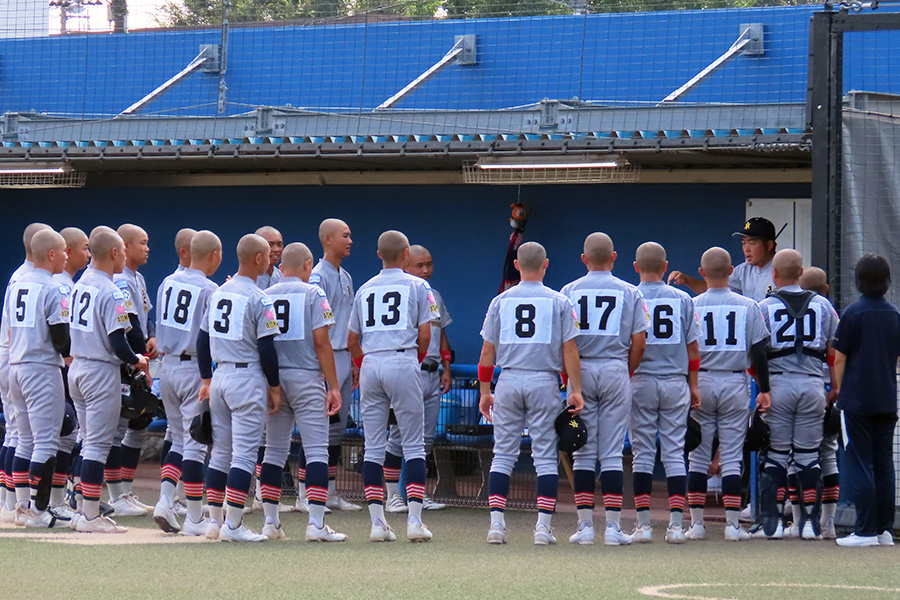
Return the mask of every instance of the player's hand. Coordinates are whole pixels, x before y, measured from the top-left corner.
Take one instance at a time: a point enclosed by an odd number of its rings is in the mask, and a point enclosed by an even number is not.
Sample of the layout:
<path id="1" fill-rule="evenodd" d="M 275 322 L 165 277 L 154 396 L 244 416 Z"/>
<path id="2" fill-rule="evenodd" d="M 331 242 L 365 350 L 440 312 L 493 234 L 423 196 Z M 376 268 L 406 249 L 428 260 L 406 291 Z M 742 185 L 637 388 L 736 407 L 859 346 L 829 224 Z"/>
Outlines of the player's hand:
<path id="1" fill-rule="evenodd" d="M 667 282 L 670 285 L 674 285 L 683 286 L 687 284 L 687 280 L 685 274 L 679 271 L 672 271 L 669 275 Z"/>
<path id="2" fill-rule="evenodd" d="M 489 393 L 486 393 L 481 395 L 479 403 L 479 411 L 489 422 L 493 422 L 492 410 L 494 403 L 494 399 L 493 395 Z"/>
<path id="3" fill-rule="evenodd" d="M 353 390 L 359 388 L 359 381 L 360 373 L 359 368 L 355 365 L 351 363 L 352 387 Z"/>
<path id="4" fill-rule="evenodd" d="M 205 379 L 201 381 L 201 385 L 198 396 L 198 401 L 208 400 L 210 397 L 210 386 L 211 380 Z"/>
<path id="5" fill-rule="evenodd" d="M 158 353 L 156 339 L 155 337 L 152 337 L 147 340 L 146 345 L 146 354 L 149 359 L 152 360 L 158 357 Z"/>
<path id="6" fill-rule="evenodd" d="M 342 405 L 342 400 L 339 389 L 331 388 L 327 391 L 326 398 L 326 412 L 329 417 L 339 413 Z"/>
<path id="7" fill-rule="evenodd" d="M 833 388 L 828 391 L 827 396 L 827 406 L 833 406 L 838 399 L 839 394 L 839 390 L 833 389 Z"/>
<path id="8" fill-rule="evenodd" d="M 448 393 L 451 387 L 451 374 L 449 369 L 442 374 L 440 381 L 441 393 L 444 394 Z"/>
<path id="9" fill-rule="evenodd" d="M 145 373 L 149 381 L 153 381 L 149 371 L 149 360 L 146 356 L 142 355 L 138 355 L 139 361 L 134 365 L 134 368 Z"/>
<path id="10" fill-rule="evenodd" d="M 70 367 L 73 360 L 73 357 L 69 356 L 64 358 L 64 363 L 66 367 Z"/>
<path id="11" fill-rule="evenodd" d="M 581 392 L 572 392 L 567 395 L 567 401 L 569 405 L 569 411 L 573 416 L 577 415 L 581 412 L 584 407 L 584 403 Z"/>
<path id="12" fill-rule="evenodd" d="M 756 398 L 756 402 L 761 412 L 766 412 L 771 406 L 771 402 L 770 393 L 766 392 L 767 393 L 760 392 Z"/>
<path id="13" fill-rule="evenodd" d="M 698 409 L 701 405 L 701 398 L 698 386 L 690 389 L 690 409 Z"/>
<path id="14" fill-rule="evenodd" d="M 282 400 L 281 395 L 281 389 L 279 385 L 275 387 L 269 387 L 267 397 L 268 411 L 268 415 L 272 415 L 276 413 L 280 410 Z"/>

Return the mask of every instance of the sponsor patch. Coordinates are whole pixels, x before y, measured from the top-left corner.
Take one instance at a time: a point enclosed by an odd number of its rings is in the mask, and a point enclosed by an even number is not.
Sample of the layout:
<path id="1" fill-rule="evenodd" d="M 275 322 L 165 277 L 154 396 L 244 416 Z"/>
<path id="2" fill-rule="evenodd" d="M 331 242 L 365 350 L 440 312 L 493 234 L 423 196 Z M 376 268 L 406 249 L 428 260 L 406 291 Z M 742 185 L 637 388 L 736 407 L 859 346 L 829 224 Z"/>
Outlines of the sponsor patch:
<path id="1" fill-rule="evenodd" d="M 129 317 L 125 314 L 121 314 L 117 316 L 116 320 L 117 324 L 124 324 L 129 322 Z"/>
<path id="2" fill-rule="evenodd" d="M 272 320 L 266 322 L 266 326 L 265 327 L 267 330 L 278 329 L 279 327 L 276 321 Z"/>
<path id="3" fill-rule="evenodd" d="M 324 319 L 329 320 L 333 320 L 334 318 L 333 312 L 330 310 L 325 310 L 323 314 Z"/>

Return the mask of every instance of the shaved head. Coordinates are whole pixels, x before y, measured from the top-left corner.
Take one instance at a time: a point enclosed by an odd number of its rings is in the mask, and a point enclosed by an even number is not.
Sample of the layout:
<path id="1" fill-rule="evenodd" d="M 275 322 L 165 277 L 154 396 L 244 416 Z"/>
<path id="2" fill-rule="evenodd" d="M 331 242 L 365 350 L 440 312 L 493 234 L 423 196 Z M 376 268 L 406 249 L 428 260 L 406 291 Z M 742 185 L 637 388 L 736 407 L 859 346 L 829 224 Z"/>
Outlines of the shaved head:
<path id="1" fill-rule="evenodd" d="M 324 244 L 325 238 L 328 236 L 332 236 L 348 227 L 344 221 L 336 218 L 330 218 L 323 220 L 319 227 L 318 235 L 320 242 Z"/>
<path id="2" fill-rule="evenodd" d="M 208 230 L 202 230 L 193 234 L 190 243 L 190 250 L 192 262 L 194 261 L 199 262 L 204 260 L 214 251 L 221 251 L 222 247 L 221 242 L 217 235 Z"/>
<path id="3" fill-rule="evenodd" d="M 89 240 L 89 245 L 92 256 L 100 260 L 106 260 L 113 248 L 121 247 L 125 244 L 122 239 L 115 230 L 105 226 L 99 226 L 92 230 Z"/>
<path id="4" fill-rule="evenodd" d="M 282 256 L 282 267 L 289 270 L 302 268 L 305 262 L 313 258 L 312 254 L 308 247 L 304 244 L 299 242 L 294 242 L 285 247 Z"/>
<path id="5" fill-rule="evenodd" d="M 123 224 L 118 228 L 117 233 L 125 243 L 133 243 L 143 238 L 148 237 L 144 229 L 134 224 Z"/>
<path id="6" fill-rule="evenodd" d="M 197 232 L 197 231 L 191 228 L 183 228 L 176 233 L 175 240 L 175 250 L 180 256 L 183 250 L 186 251 L 190 251 L 191 247 L 192 239 Z"/>
<path id="7" fill-rule="evenodd" d="M 26 257 L 27 258 L 31 257 L 31 242 L 35 234 L 40 231 L 50 229 L 50 226 L 43 223 L 36 222 L 29 225 L 25 228 L 23 235 L 23 244 L 25 249 Z"/>
<path id="8" fill-rule="evenodd" d="M 667 259 L 666 252 L 662 245 L 652 242 L 646 242 L 637 248 L 635 261 L 641 272 L 656 273 L 661 272 L 665 267 Z"/>
<path id="9" fill-rule="evenodd" d="M 403 251 L 409 248 L 409 242 L 407 236 L 401 232 L 394 230 L 389 230 L 381 234 L 378 239 L 378 251 L 383 261 L 390 263 L 396 263 L 401 257 Z"/>
<path id="10" fill-rule="evenodd" d="M 49 250 L 64 250 L 66 246 L 63 236 L 51 229 L 45 229 L 36 232 L 31 241 L 31 248 L 33 256 L 37 259 L 45 259 Z"/>
<path id="11" fill-rule="evenodd" d="M 705 251 L 701 258 L 701 267 L 704 271 L 706 278 L 717 279 L 727 278 L 731 271 L 732 265 L 730 254 L 724 249 L 720 247 L 712 247 Z"/>
<path id="12" fill-rule="evenodd" d="M 813 291 L 821 295 L 826 296 L 829 290 L 829 286 L 827 282 L 827 274 L 823 269 L 816 267 L 810 267 L 803 270 L 799 280 L 799 284 L 803 289 Z"/>
<path id="13" fill-rule="evenodd" d="M 87 235 L 80 229 L 76 227 L 67 227 L 60 231 L 60 233 L 64 240 L 67 248 L 72 248 L 87 241 Z"/>
<path id="14" fill-rule="evenodd" d="M 281 237 L 281 233 L 275 228 L 271 226 L 262 226 L 255 231 L 254 234 L 268 239 L 267 236 Z"/>
<path id="15" fill-rule="evenodd" d="M 252 263 L 257 255 L 262 254 L 268 257 L 269 251 L 269 245 L 267 241 L 259 235 L 253 234 L 247 234 L 240 239 L 237 245 L 237 256 L 240 264 L 248 264 Z"/>
<path id="16" fill-rule="evenodd" d="M 412 257 L 424 255 L 430 255 L 430 252 L 422 245 L 417 244 L 410 246 L 410 256 Z"/>
<path id="17" fill-rule="evenodd" d="M 774 255 L 773 262 L 773 269 L 778 270 L 778 278 L 784 281 L 796 283 L 799 279 L 803 269 L 802 264 L 802 257 L 800 253 L 793 249 L 784 249 L 779 251 Z"/>
<path id="18" fill-rule="evenodd" d="M 613 242 L 607 234 L 599 232 L 595 232 L 587 236 L 584 243 L 583 252 L 588 263 L 595 265 L 602 265 L 607 263 L 613 258 L 614 250 Z"/>
<path id="19" fill-rule="evenodd" d="M 547 255 L 545 248 L 540 244 L 536 242 L 527 242 L 518 247 L 517 256 L 518 265 L 521 271 L 535 272 L 541 269 L 544 265 Z"/>

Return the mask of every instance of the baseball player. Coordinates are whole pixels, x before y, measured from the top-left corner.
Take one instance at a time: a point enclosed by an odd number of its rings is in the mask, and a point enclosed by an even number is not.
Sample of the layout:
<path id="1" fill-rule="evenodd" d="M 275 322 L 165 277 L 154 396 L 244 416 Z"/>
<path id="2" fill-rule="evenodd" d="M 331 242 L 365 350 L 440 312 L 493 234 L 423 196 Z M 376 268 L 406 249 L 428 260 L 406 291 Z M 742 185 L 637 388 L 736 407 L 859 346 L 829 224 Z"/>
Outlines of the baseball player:
<path id="1" fill-rule="evenodd" d="M 206 447 L 193 440 L 189 432 L 191 422 L 196 412 L 201 383 L 197 359 L 197 339 L 210 297 L 218 286 L 209 279 L 222 263 L 222 247 L 219 238 L 213 232 L 204 230 L 193 235 L 191 241 L 190 266 L 165 278 L 157 293 L 157 340 L 159 350 L 163 355 L 160 377 L 160 390 L 172 437 L 172 443 L 162 464 L 160 496 L 154 511 L 154 519 L 163 531 L 193 536 L 205 535 L 208 524 L 202 514 L 203 476 Z M 177 483 L 184 479 L 187 510 L 183 528 L 179 526 L 176 519 L 174 503 Z"/>
<path id="2" fill-rule="evenodd" d="M 134 335 L 135 340 L 143 336 L 143 340 L 133 347 L 134 352 L 145 353 L 151 360 L 157 357 L 155 330 L 155 321 L 148 316 L 153 307 L 144 277 L 137 270 L 147 262 L 149 255 L 148 234 L 141 228 L 132 224 L 124 224 L 116 231 L 125 243 L 125 266 L 122 272 L 114 276 L 114 281 L 126 297 L 126 309 L 137 318 L 137 323 L 132 323 L 133 328 L 140 331 L 140 335 Z M 107 485 L 110 495 L 110 500 L 117 516 L 142 516 L 153 512 L 153 507 L 143 504 L 131 490 L 146 432 L 131 428 L 127 419 L 121 419 L 107 465 Z"/>
<path id="3" fill-rule="evenodd" d="M 509 492 L 511 473 L 519 456 L 523 430 L 526 426 L 532 441 L 532 456 L 537 474 L 536 488 L 538 516 L 533 535 L 535 545 L 556 544 L 550 524 L 558 493 L 558 441 L 554 423 L 561 409 L 557 374 L 563 370 L 570 373 L 568 401 L 573 414 L 578 414 L 584 406 L 581 393 L 580 365 L 576 342 L 577 318 L 568 297 L 542 285 L 549 262 L 544 247 L 535 242 L 526 242 L 519 247 L 514 265 L 521 275 L 521 282 L 494 298 L 489 306 L 481 333 L 484 340 L 478 368 L 480 387 L 480 413 L 494 424 L 494 446 L 488 484 L 490 524 L 487 540 L 488 544 L 506 544 L 507 532 L 504 513 Z M 490 390 L 495 361 L 501 369 L 494 396 Z"/>
<path id="4" fill-rule="evenodd" d="M 419 375 L 424 396 L 424 428 L 426 457 L 432 450 L 439 417 L 441 395 L 449 391 L 451 382 L 451 351 L 445 328 L 453 322 L 438 291 L 431 288 L 440 313 L 440 319 L 432 321 L 432 333 L 427 355 L 421 366 Z M 384 510 L 394 513 L 407 512 L 408 508 L 399 490 L 399 482 L 402 464 L 399 428 L 395 425 L 391 425 L 384 467 L 384 471 L 388 502 Z M 429 282 L 433 273 L 433 262 L 430 252 L 421 245 L 412 245 L 410 249 L 410 262 L 404 270 Z M 445 504 L 435 502 L 426 494 L 423 504 L 424 510 L 439 510 L 445 508 Z M 438 367 L 443 367 L 443 374 L 438 372 Z"/>
<path id="5" fill-rule="evenodd" d="M 334 324 L 333 314 L 324 290 L 308 283 L 313 266 L 313 255 L 303 243 L 292 243 L 284 249 L 282 264 L 283 280 L 266 290 L 272 299 L 280 333 L 275 342 L 279 360 L 279 373 L 283 394 L 281 410 L 269 416 L 267 424 L 267 443 L 260 479 L 265 517 L 262 533 L 270 539 L 283 539 L 285 535 L 281 527 L 278 510 L 282 486 L 283 468 L 289 452 L 292 431 L 295 424 L 300 431 L 306 463 L 306 490 L 309 518 L 306 534 L 306 541 L 339 542 L 347 540 L 346 534 L 335 532 L 324 523 L 328 478 L 328 418 L 340 411 L 341 397 L 335 369 L 329 330 Z M 325 381 L 329 386 L 326 394 Z"/>
<path id="6" fill-rule="evenodd" d="M 179 272 L 184 270 L 190 268 L 192 258 L 191 251 L 191 245 L 193 238 L 197 231 L 191 228 L 182 228 L 176 233 L 175 240 L 175 246 L 176 252 L 179 258 L 179 263 L 174 272 Z"/>
<path id="7" fill-rule="evenodd" d="M 642 280 L 638 287 L 643 297 L 650 319 L 644 355 L 632 378 L 632 405 L 629 429 L 633 459 L 633 484 L 638 524 L 632 536 L 635 543 L 652 540 L 650 517 L 650 502 L 658 436 L 661 459 L 666 471 L 670 517 L 665 539 L 669 543 L 677 544 L 686 542 L 682 525 L 687 482 L 684 455 L 684 443 L 689 409 L 700 407 L 698 376 L 700 365 L 699 345 L 700 329 L 691 298 L 684 292 L 664 283 L 663 278 L 668 266 L 665 249 L 655 242 L 647 242 L 638 247 L 634 265 Z"/>
<path id="8" fill-rule="evenodd" d="M 729 287 L 735 292 L 750 298 L 759 303 L 774 289 L 772 279 L 772 260 L 776 251 L 776 232 L 773 222 L 761 217 L 753 217 L 747 221 L 741 231 L 735 232 L 733 236 L 741 238 L 745 261 L 736 267 L 728 279 Z M 705 281 L 687 275 L 679 271 L 674 271 L 669 275 L 668 284 L 687 285 L 695 295 L 706 291 L 707 287 Z"/>
<path id="9" fill-rule="evenodd" d="M 408 274 L 402 270 L 409 260 L 409 241 L 400 231 L 389 230 L 378 237 L 378 254 L 383 264 L 382 271 L 363 285 L 354 298 L 349 325 L 348 344 L 352 359 L 360 369 L 360 406 L 365 434 L 363 480 L 372 526 L 369 539 L 375 542 L 394 541 L 396 536 L 387 523 L 384 514 L 384 493 L 383 466 L 386 450 L 389 409 L 393 408 L 399 426 L 403 456 L 407 464 L 407 495 L 409 503 L 407 529 L 407 539 L 412 542 L 426 542 L 432 539 L 432 533 L 421 520 L 426 476 L 423 423 L 424 411 L 419 375 L 420 365 L 426 356 L 431 336 L 431 321 L 440 317 L 430 286 L 425 280 Z"/>
<path id="10" fill-rule="evenodd" d="M 352 246 L 351 230 L 345 222 L 338 219 L 330 218 L 324 220 L 320 225 L 318 233 L 324 256 L 314 267 L 308 283 L 317 285 L 324 290 L 334 315 L 335 325 L 328 330 L 332 344 L 339 388 L 342 400 L 340 412 L 331 419 L 329 430 L 328 460 L 329 472 L 327 510 L 357 511 L 362 510 L 361 506 L 347 501 L 336 493 L 336 479 L 338 464 L 341 457 L 341 446 L 346 427 L 352 391 L 359 384 L 359 370 L 351 361 L 347 343 L 349 322 L 354 293 L 352 278 L 341 264 L 350 254 Z M 300 487 L 297 503 L 298 510 L 306 512 L 306 497 L 304 491 L 305 469 L 302 462 L 299 475 Z"/>
<path id="11" fill-rule="evenodd" d="M 50 493 L 64 411 L 64 394 L 60 369 L 69 355 L 68 319 L 69 315 L 68 290 L 57 285 L 51 275 L 61 272 L 66 262 L 65 242 L 61 235 L 51 230 L 42 230 L 35 234 L 31 243 L 34 265 L 32 270 L 10 286 L 4 310 L 10 329 L 10 365 L 9 382 L 10 400 L 15 405 L 17 414 L 18 444 L 15 451 L 16 461 L 29 461 L 29 490 L 17 488 L 17 515 L 27 512 L 26 527 L 46 528 L 55 526 L 56 516 L 49 511 Z"/>
<path id="12" fill-rule="evenodd" d="M 267 402 L 271 412 L 278 411 L 281 403 L 277 355 L 273 338 L 279 331 L 272 300 L 256 284 L 257 278 L 267 272 L 269 265 L 269 246 L 265 239 L 253 233 L 242 237 L 237 246 L 239 269 L 234 277 L 212 293 L 198 336 L 197 347 L 200 373 L 203 380 L 199 394 L 201 400 L 209 398 L 213 431 L 213 445 L 206 477 L 207 498 L 211 515 L 206 537 L 232 542 L 264 542 L 268 537 L 253 532 L 241 522 L 256 463 L 266 418 Z M 217 369 L 212 374 L 212 361 L 216 361 Z M 228 503 L 223 515 L 223 501 Z"/>
<path id="13" fill-rule="evenodd" d="M 28 484 L 29 464 L 25 461 L 15 461 L 15 450 L 18 440 L 18 432 L 16 422 L 17 415 L 14 405 L 10 402 L 9 385 L 9 324 L 4 311 L 0 321 L 0 398 L 2 398 L 5 423 L 5 435 L 0 459 L 3 469 L 5 485 L 2 489 L 5 493 L 3 499 L 3 509 L 0 518 L 3 522 L 14 522 L 23 526 L 27 518 L 24 513 L 16 513 L 16 488 L 21 488 L 28 493 Z M 23 244 L 25 248 L 25 260 L 11 276 L 5 289 L 4 306 L 9 303 L 8 293 L 9 287 L 25 274 L 33 269 L 33 257 L 31 242 L 34 235 L 41 230 L 50 229 L 48 225 L 41 223 L 31 223 L 25 230 L 23 236 Z"/>
<path id="14" fill-rule="evenodd" d="M 835 513 L 840 494 L 840 479 L 837 458 L 837 451 L 839 443 L 839 434 L 829 435 L 825 433 L 820 451 L 819 458 L 823 482 L 822 503 L 821 534 L 824 539 L 836 539 L 835 522 Z M 829 291 L 829 287 L 825 271 L 817 267 L 804 268 L 800 277 L 799 284 L 802 289 L 812 291 L 827 299 Z M 791 505 L 794 512 L 791 533 L 796 529 L 796 534 L 792 537 L 799 537 L 800 508 L 799 501 L 795 507 Z M 823 380 L 826 385 L 826 391 L 830 391 L 831 387 L 830 373 L 826 362 L 823 366 Z M 794 487 L 796 490 L 796 472 L 793 476 Z M 795 471 L 797 465 L 793 465 Z"/>
<path id="15" fill-rule="evenodd" d="M 569 298 L 576 311 L 578 328 L 576 341 L 581 361 L 581 378 L 585 403 L 582 419 L 588 432 L 588 440 L 585 446 L 573 454 L 574 489 L 578 519 L 577 531 L 570 537 L 570 543 L 594 544 L 593 510 L 596 480 L 595 463 L 601 462 L 600 478 L 606 519 L 604 543 L 612 546 L 632 544 L 632 537 L 621 529 L 621 510 L 624 485 L 623 462 L 624 443 L 632 402 L 632 392 L 629 376 L 639 365 L 645 349 L 649 318 L 639 289 L 611 274 L 617 256 L 610 236 L 597 232 L 586 237 L 581 258 L 589 271 L 586 275 L 564 286 L 561 292 Z"/>
<path id="16" fill-rule="evenodd" d="M 741 464 L 749 414 L 749 391 L 747 370 L 752 364 L 760 391 L 756 402 L 764 411 L 770 403 L 768 370 L 766 356 L 769 334 L 757 304 L 753 300 L 729 290 L 729 277 L 733 271 L 730 255 L 723 248 L 713 247 L 702 254 L 700 273 L 707 285 L 707 291 L 694 298 L 694 304 L 700 324 L 700 362 L 699 385 L 702 404 L 691 412 L 703 430 L 701 444 L 689 454 L 688 497 L 692 523 L 686 535 L 688 540 L 699 540 L 705 537 L 704 511 L 707 489 L 707 475 L 712 456 L 713 439 L 718 433 L 723 497 L 726 515 L 725 539 L 729 541 L 750 540 L 750 534 L 739 525 L 741 505 Z"/>
<path id="17" fill-rule="evenodd" d="M 814 540 L 820 537 L 821 502 L 816 491 L 820 476 L 819 454 L 823 436 L 823 421 L 826 405 L 826 395 L 822 367 L 834 353 L 830 343 L 837 328 L 838 316 L 829 301 L 815 293 L 802 290 L 798 283 L 803 270 L 801 254 L 792 248 L 778 251 L 773 260 L 773 281 L 778 289 L 759 304 L 771 332 L 768 357 L 771 380 L 771 402 L 766 421 L 770 429 L 770 439 L 764 473 L 774 485 L 760 485 L 762 523 L 766 534 L 774 539 L 783 537 L 777 497 L 778 489 L 786 487 L 788 463 L 793 459 L 797 467 L 798 497 L 801 510 L 799 525 L 802 539 Z M 831 368 L 832 387 L 837 388 Z M 832 403 L 836 399 L 832 393 L 827 402 Z"/>
<path id="18" fill-rule="evenodd" d="M 94 229 L 90 236 L 91 268 L 85 271 L 73 290 L 70 311 L 71 352 L 73 359 L 68 372 L 69 390 L 76 407 L 83 438 L 79 478 L 82 492 L 82 503 L 75 518 L 75 530 L 83 532 L 124 532 L 111 518 L 99 516 L 99 504 L 105 464 L 118 426 L 121 407 L 120 363 L 127 363 L 148 372 L 148 359 L 133 352 L 125 334 L 130 327 L 130 320 L 124 305 L 126 295 L 113 283 L 112 276 L 123 271 L 125 264 L 125 247 L 121 237 L 110 228 L 101 226 Z"/>
<path id="19" fill-rule="evenodd" d="M 60 438 L 59 449 L 57 453 L 56 468 L 52 483 L 50 505 L 58 520 L 71 520 L 74 515 L 65 501 L 65 496 L 67 480 L 72 464 L 72 454 L 76 444 L 79 440 L 79 432 L 77 427 L 68 435 Z M 90 260 L 89 240 L 87 236 L 81 229 L 74 227 L 68 227 L 59 231 L 66 243 L 67 260 L 63 271 L 52 276 L 58 285 L 65 288 L 71 306 L 71 292 L 74 287 L 76 274 L 87 266 Z M 63 382 L 67 403 L 73 403 L 68 391 L 67 376 L 68 367 L 63 367 Z"/>
<path id="20" fill-rule="evenodd" d="M 270 249 L 269 260 L 269 266 L 266 272 L 261 275 L 257 278 L 257 285 L 264 290 L 277 283 L 283 279 L 283 274 L 277 265 L 281 262 L 283 247 L 283 238 L 280 232 L 272 226 L 263 226 L 256 230 L 255 234 L 265 239 L 268 244 Z"/>

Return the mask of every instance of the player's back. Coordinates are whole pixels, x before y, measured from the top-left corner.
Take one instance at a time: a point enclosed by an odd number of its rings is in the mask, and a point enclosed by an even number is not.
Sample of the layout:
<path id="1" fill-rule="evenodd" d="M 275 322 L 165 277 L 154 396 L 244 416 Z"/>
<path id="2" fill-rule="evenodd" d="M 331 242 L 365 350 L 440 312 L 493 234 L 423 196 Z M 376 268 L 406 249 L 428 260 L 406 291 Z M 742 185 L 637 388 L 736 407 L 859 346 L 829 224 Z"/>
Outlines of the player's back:
<path id="1" fill-rule="evenodd" d="M 112 352 L 108 337 L 109 322 L 114 313 L 115 324 L 126 329 L 129 319 L 127 312 L 124 307 L 125 295 L 113 282 L 112 278 L 106 273 L 93 268 L 85 271 L 73 289 L 70 310 L 71 357 L 103 361 L 117 364 L 121 362 Z"/>
<path id="2" fill-rule="evenodd" d="M 749 368 L 749 347 L 769 337 L 758 305 L 754 301 L 727 288 L 712 288 L 693 299 L 700 325 L 699 345 L 702 371 L 741 371 Z"/>
<path id="3" fill-rule="evenodd" d="M 317 286 L 306 283 L 296 277 L 285 277 L 282 281 L 265 290 L 272 300 L 274 312 L 279 326 L 280 334 L 274 339 L 281 369 L 291 368 L 298 369 L 319 370 L 320 366 L 314 345 L 313 331 L 324 326 L 334 326 L 334 317 L 324 290 Z"/>
<path id="4" fill-rule="evenodd" d="M 159 288 L 157 296 L 157 321 L 156 334 L 158 351 L 163 354 L 182 355 L 196 355 L 196 340 L 209 299 L 218 286 L 198 270 L 189 268 L 173 273 L 165 278 Z"/>
<path id="5" fill-rule="evenodd" d="M 354 295 L 352 278 L 343 267 L 337 268 L 323 258 L 314 267 L 308 283 L 316 285 L 324 290 L 334 316 L 335 324 L 329 332 L 333 348 L 337 350 L 345 349 L 347 345 L 348 330 Z"/>
<path id="6" fill-rule="evenodd" d="M 657 375 L 687 374 L 688 369 L 687 345 L 697 340 L 700 335 L 700 327 L 691 297 L 683 291 L 662 282 L 642 282 L 638 287 L 643 297 L 650 319 L 645 351 L 640 364 L 635 372 L 640 374 Z"/>
<path id="7" fill-rule="evenodd" d="M 481 333 L 482 337 L 496 347 L 496 365 L 503 369 L 514 369 L 561 372 L 563 366 L 562 355 L 562 345 L 577 335 L 576 316 L 567 297 L 538 282 L 523 281 L 495 297 L 489 306 Z"/>
<path id="8" fill-rule="evenodd" d="M 33 271 L 33 262 L 29 261 L 25 261 L 11 274 L 4 292 L 4 307 L 9 303 L 9 290 L 10 286 L 27 273 Z M 0 315 L 0 348 L 9 349 L 9 324 L 5 308 Z"/>
<path id="9" fill-rule="evenodd" d="M 627 360 L 631 344 L 631 335 L 647 329 L 647 314 L 637 287 L 618 278 L 608 271 L 590 271 L 584 276 L 564 286 L 561 291 L 569 298 L 576 311 L 579 332 L 577 340 L 580 355 L 584 358 L 595 358 Z"/>
<path id="10" fill-rule="evenodd" d="M 211 294 L 207 312 L 208 318 L 205 324 L 210 336 L 210 350 L 213 361 L 217 363 L 255 363 L 259 361 L 257 338 L 277 334 L 278 325 L 275 319 L 272 299 L 256 285 L 255 280 L 236 274 L 232 279 L 221 286 Z"/>
<path id="11" fill-rule="evenodd" d="M 769 368 L 771 372 L 781 372 L 816 376 L 823 374 L 823 367 L 826 363 L 826 345 L 831 342 L 837 328 L 838 317 L 833 307 L 827 299 L 812 292 L 805 292 L 797 286 L 788 286 L 779 290 L 759 304 L 770 333 Z M 797 345 L 797 321 L 791 313 L 797 314 L 801 325 L 800 338 L 800 346 Z M 808 297 L 808 305 L 804 305 Z"/>
<path id="12" fill-rule="evenodd" d="M 63 366 L 63 359 L 54 348 L 50 339 L 50 325 L 68 322 L 69 308 L 68 288 L 57 284 L 49 272 L 42 269 L 34 269 L 24 275 L 10 286 L 10 304 L 4 309 L 10 311 L 7 316 L 10 324 L 10 365 L 28 362 Z"/>
<path id="13" fill-rule="evenodd" d="M 363 353 L 382 351 L 412 349 L 417 347 L 418 326 L 440 316 L 429 284 L 423 279 L 406 273 L 398 268 L 387 268 L 361 286 L 356 295 L 351 312 L 350 330 L 360 334 Z"/>

